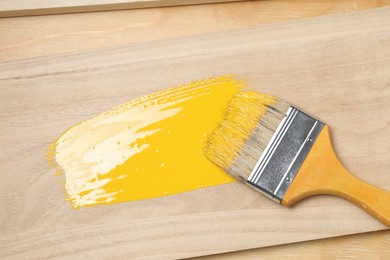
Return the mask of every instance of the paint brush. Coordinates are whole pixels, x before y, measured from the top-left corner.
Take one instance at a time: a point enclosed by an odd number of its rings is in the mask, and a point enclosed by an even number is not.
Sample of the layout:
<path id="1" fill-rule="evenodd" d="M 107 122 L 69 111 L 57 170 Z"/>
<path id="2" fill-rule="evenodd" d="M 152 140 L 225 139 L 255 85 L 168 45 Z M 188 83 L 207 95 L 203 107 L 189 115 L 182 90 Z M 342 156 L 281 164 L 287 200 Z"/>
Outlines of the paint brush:
<path id="1" fill-rule="evenodd" d="M 275 97 L 254 92 L 242 92 L 233 97 L 226 110 L 224 118 L 216 129 L 208 136 L 203 152 L 205 156 L 235 178 L 285 206 L 289 206 L 302 199 L 313 195 L 324 194 L 336 195 L 354 203 L 386 225 L 390 227 L 390 192 L 386 191 L 362 181 L 349 173 L 340 162 L 334 152 L 331 142 L 329 128 L 324 123 L 282 100 Z"/>

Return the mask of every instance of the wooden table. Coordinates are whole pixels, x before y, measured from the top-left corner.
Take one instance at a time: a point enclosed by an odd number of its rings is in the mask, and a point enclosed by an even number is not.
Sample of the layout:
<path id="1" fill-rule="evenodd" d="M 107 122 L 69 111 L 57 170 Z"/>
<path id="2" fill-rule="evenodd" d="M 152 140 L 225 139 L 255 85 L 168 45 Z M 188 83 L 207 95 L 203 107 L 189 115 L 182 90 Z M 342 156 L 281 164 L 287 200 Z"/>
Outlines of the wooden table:
<path id="1" fill-rule="evenodd" d="M 390 1 L 352 0 L 333 1 L 329 0 L 313 1 L 258 1 L 179 7 L 156 8 L 124 11 L 59 15 L 12 18 L 6 18 L 0 19 L 0 62 L 44 56 L 54 54 L 75 53 L 85 50 L 95 50 L 99 49 L 181 37 L 219 31 L 231 30 L 263 24 L 284 21 L 333 13 L 339 13 L 390 5 Z M 307 258 L 328 258 L 353 256 L 357 258 L 368 257 L 378 259 L 383 259 L 390 254 L 390 231 L 379 232 L 278 246 L 219 255 L 213 258 L 230 258 L 249 257 L 253 258 L 264 257 L 272 258 L 287 257 L 294 259 Z"/>

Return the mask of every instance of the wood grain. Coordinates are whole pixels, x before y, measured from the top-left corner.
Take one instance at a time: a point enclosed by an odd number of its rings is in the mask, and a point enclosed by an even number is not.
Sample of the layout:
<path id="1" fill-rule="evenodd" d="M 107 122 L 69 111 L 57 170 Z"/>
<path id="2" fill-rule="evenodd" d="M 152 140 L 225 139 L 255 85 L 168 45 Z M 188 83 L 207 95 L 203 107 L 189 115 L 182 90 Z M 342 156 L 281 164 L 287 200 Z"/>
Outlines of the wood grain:
<path id="1" fill-rule="evenodd" d="M 304 17 L 315 16 L 331 13 L 337 13 L 383 6 L 390 4 L 389 0 L 322 0 L 314 1 L 302 0 L 292 1 L 275 0 L 271 1 L 252 1 L 248 2 L 180 7 L 124 11 L 47 16 L 24 17 L 5 19 L 0 19 L 0 61 L 43 56 L 60 53 L 73 53 L 85 50 L 91 50 L 144 42 L 149 40 L 164 39 L 198 34 L 204 32 L 215 32 L 255 25 L 297 19 Z M 289 256 L 295 259 L 302 255 L 308 256 L 313 255 L 327 257 L 335 256 L 344 258 L 353 255 L 360 258 L 383 255 L 389 240 L 388 231 L 365 234 L 359 234 L 340 238 L 298 243 L 292 245 L 258 249 L 247 252 L 233 253 L 234 257 L 256 255 L 263 255 L 276 258 Z M 226 258 L 229 253 L 222 255 Z"/>
<path id="2" fill-rule="evenodd" d="M 309 112 L 318 116 L 332 126 L 337 151 L 346 167 L 367 182 L 390 189 L 388 153 L 390 145 L 388 124 L 390 52 L 389 7 L 366 12 L 337 15 L 251 29 L 168 42 L 152 43 L 143 46 L 116 48 L 77 55 L 54 56 L 4 63 L 0 65 L 1 108 L 0 145 L 4 151 L 0 155 L 1 186 L 0 193 L 2 208 L 8 209 L 1 212 L 1 255 L 5 256 L 38 258 L 63 256 L 72 257 L 142 257 L 161 256 L 174 258 L 201 255 L 382 229 L 386 228 L 357 208 L 345 201 L 330 197 L 318 197 L 303 202 L 290 209 L 283 208 L 237 183 L 195 191 L 159 199 L 119 204 L 113 206 L 89 208 L 74 211 L 63 200 L 63 193 L 57 176 L 53 176 L 46 164 L 45 152 L 49 142 L 69 126 L 132 98 L 172 85 L 212 75 L 232 73 L 248 80 L 255 89 L 274 94 L 299 105 Z"/>
<path id="3" fill-rule="evenodd" d="M 362 234 L 346 236 L 298 243 L 294 243 L 285 245 L 275 246 L 257 249 L 245 250 L 237 252 L 193 258 L 198 260 L 217 259 L 257 259 L 261 258 L 268 259 L 288 259 L 292 260 L 311 259 L 322 259 L 326 260 L 339 259 L 387 259 L 390 253 L 390 233 L 387 231 L 380 231 Z"/>
<path id="4" fill-rule="evenodd" d="M 222 2 L 242 1 L 244 0 L 53 0 L 49 1 L 33 0 L 20 0 L 16 1 L 12 0 L 2 0 L 0 3 L 0 17 L 12 17 L 23 16 L 42 15 L 55 14 L 74 13 L 85 12 L 104 11 L 115 10 L 132 9 L 156 7 L 173 6 L 200 4 L 206 4 Z"/>
<path id="5" fill-rule="evenodd" d="M 70 54 L 86 51 L 125 46 L 152 41 L 156 41 L 197 35 L 205 33 L 218 32 L 249 27 L 276 22 L 289 21 L 301 18 L 366 9 L 390 4 L 390 0 L 342 0 L 338 1 L 332 0 L 319 0 L 315 1 L 299 0 L 290 1 L 280 0 L 273 1 L 256 1 L 180 7 L 155 8 L 124 11 L 88 13 L 61 15 L 9 18 L 0 19 L 0 61 L 6 61 L 45 56 L 55 54 Z"/>

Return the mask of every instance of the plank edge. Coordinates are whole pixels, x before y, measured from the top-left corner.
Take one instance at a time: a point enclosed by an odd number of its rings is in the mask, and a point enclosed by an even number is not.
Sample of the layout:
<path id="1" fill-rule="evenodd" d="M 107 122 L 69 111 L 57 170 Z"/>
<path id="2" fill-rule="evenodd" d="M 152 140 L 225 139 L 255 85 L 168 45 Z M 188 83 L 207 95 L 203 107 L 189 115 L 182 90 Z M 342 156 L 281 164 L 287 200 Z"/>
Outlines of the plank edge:
<path id="1" fill-rule="evenodd" d="M 27 8 L 23 7 L 17 8 L 0 8 L 0 18 L 9 18 L 14 17 L 33 16 L 50 15 L 63 14 L 80 13 L 91 12 L 114 11 L 122 10 L 141 9 L 161 7 L 179 6 L 196 5 L 209 4 L 213 4 L 227 2 L 235 2 L 248 1 L 246 0 L 191 0 L 187 1 L 175 0 L 160 0 L 146 1 L 138 0 L 133 2 L 121 3 L 98 4 L 88 5 L 76 5 L 66 6 L 50 7 L 45 5 L 39 6 L 36 8 Z"/>

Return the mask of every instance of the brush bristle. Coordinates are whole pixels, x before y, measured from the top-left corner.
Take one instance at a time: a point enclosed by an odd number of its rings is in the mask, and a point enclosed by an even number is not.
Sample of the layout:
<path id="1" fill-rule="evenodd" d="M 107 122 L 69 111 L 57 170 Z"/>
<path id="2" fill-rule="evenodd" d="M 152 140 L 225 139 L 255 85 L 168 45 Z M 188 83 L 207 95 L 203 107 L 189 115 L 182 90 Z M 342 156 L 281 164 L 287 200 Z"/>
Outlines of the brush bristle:
<path id="1" fill-rule="evenodd" d="M 239 92 L 229 103 L 223 120 L 219 124 L 217 128 L 208 137 L 203 152 L 206 157 L 237 179 L 243 182 L 247 180 L 251 172 L 286 113 L 290 105 L 276 97 L 255 92 Z"/>

